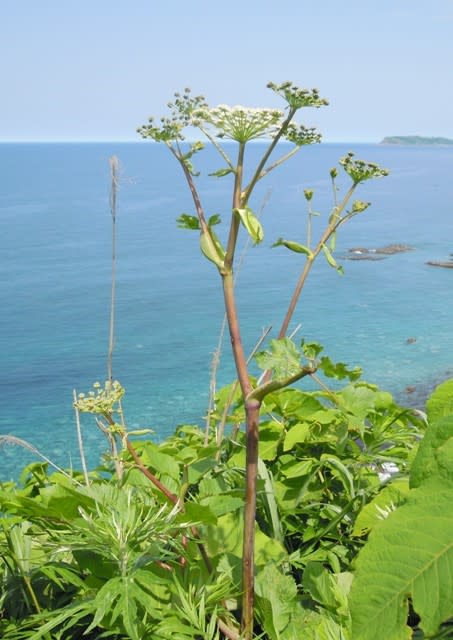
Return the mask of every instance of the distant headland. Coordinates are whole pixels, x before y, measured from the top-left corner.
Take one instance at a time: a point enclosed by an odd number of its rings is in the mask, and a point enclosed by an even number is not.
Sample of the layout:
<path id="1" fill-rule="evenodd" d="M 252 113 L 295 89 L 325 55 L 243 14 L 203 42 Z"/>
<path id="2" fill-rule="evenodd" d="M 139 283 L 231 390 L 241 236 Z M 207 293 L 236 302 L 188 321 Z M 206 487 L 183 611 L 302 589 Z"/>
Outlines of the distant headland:
<path id="1" fill-rule="evenodd" d="M 424 137 L 415 135 L 413 136 L 391 136 L 385 137 L 379 144 L 386 145 L 428 145 L 432 146 L 435 145 L 439 146 L 448 145 L 453 145 L 453 139 L 450 139 L 442 137 Z"/>

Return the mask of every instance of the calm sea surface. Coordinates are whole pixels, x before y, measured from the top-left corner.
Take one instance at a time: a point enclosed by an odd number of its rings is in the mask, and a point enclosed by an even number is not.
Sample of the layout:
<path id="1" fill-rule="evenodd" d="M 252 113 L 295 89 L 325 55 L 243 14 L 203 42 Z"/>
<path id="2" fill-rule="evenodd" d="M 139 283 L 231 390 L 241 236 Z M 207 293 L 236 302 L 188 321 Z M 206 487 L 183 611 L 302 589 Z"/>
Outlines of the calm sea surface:
<path id="1" fill-rule="evenodd" d="M 72 407 L 72 390 L 88 391 L 95 380 L 105 380 L 110 290 L 110 264 L 109 157 L 115 153 L 123 166 L 118 200 L 117 331 L 113 374 L 126 388 L 125 408 L 129 427 L 151 427 L 161 439 L 179 423 L 200 423 L 206 410 L 211 362 L 224 312 L 216 269 L 199 255 L 197 234 L 176 228 L 175 219 L 181 212 L 194 213 L 181 172 L 165 148 L 152 144 L 87 144 L 0 144 L 0 297 L 1 305 L 0 432 L 26 439 L 59 464 L 80 467 Z M 453 251 L 453 148 L 405 147 L 347 144 L 325 144 L 304 149 L 297 157 L 265 179 L 252 203 L 256 211 L 268 197 L 262 216 L 266 237 L 262 246 L 248 250 L 238 281 L 238 298 L 246 350 L 250 350 L 266 325 L 277 330 L 301 265 L 301 257 L 282 248 L 269 248 L 279 236 L 304 242 L 306 223 L 303 188 L 314 188 L 314 207 L 325 221 L 331 205 L 329 170 L 347 150 L 391 169 L 390 177 L 361 185 L 356 198 L 373 201 L 372 208 L 341 229 L 337 244 L 337 256 L 354 246 L 377 247 L 391 243 L 406 243 L 415 249 L 377 261 L 344 261 L 345 276 L 341 277 L 321 262 L 313 271 L 292 324 L 302 323 L 301 336 L 321 342 L 331 358 L 363 367 L 366 378 L 393 392 L 402 401 L 421 400 L 427 389 L 453 373 L 453 270 L 429 267 L 426 260 L 446 260 Z M 229 216 L 231 179 L 207 178 L 207 173 L 223 166 L 209 148 L 195 161 L 203 173 L 198 182 L 207 213 Z M 35 458 L 16 446 L 0 448 L 0 480 L 16 476 L 19 466 Z M 106 444 L 89 417 L 82 422 L 89 463 L 95 465 Z M 226 341 L 217 384 L 229 382 L 234 372 Z M 251 145 L 248 158 L 251 163 L 263 151 L 261 145 Z M 406 387 L 415 387 L 415 393 L 407 394 Z"/>

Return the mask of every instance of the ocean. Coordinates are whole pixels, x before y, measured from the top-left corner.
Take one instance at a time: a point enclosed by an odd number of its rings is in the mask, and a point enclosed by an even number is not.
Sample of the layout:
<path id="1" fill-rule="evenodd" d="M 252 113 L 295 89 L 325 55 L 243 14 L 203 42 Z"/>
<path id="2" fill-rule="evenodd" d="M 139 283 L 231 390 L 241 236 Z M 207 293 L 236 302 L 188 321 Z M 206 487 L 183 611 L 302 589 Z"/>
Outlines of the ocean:
<path id="1" fill-rule="evenodd" d="M 61 466 L 80 468 L 72 400 L 72 391 L 85 392 L 106 378 L 110 297 L 111 235 L 109 156 L 116 155 L 121 164 L 117 220 L 117 311 L 113 374 L 126 388 L 124 407 L 129 428 L 151 427 L 159 441 L 180 424 L 202 424 L 208 401 L 211 363 L 223 318 L 221 286 L 215 267 L 200 255 L 197 233 L 178 229 L 175 220 L 182 213 L 195 213 L 180 169 L 165 147 L 150 143 L 111 143 L 0 143 L 0 226 L 1 304 L 0 433 L 25 439 Z M 304 290 L 292 326 L 302 325 L 298 336 L 321 342 L 332 359 L 363 367 L 365 379 L 393 392 L 399 401 L 421 406 L 428 391 L 453 373 L 453 270 L 426 266 L 427 260 L 448 260 L 453 248 L 453 148 L 347 144 L 320 144 L 306 148 L 262 181 L 251 206 L 260 213 L 266 236 L 263 244 L 247 250 L 237 280 L 239 310 L 246 352 L 251 350 L 266 326 L 276 335 L 304 258 L 272 243 L 279 237 L 305 243 L 306 205 L 302 190 L 312 188 L 317 225 L 325 223 L 333 203 L 329 171 L 347 151 L 390 169 L 389 177 L 361 184 L 355 197 L 372 202 L 372 207 L 339 230 L 336 255 L 343 256 L 353 247 L 377 248 L 392 243 L 408 244 L 414 249 L 378 260 L 341 260 L 345 273 L 341 277 L 320 258 Z M 231 204 L 231 177 L 215 178 L 206 175 L 223 165 L 210 147 L 194 159 L 202 174 L 197 180 L 207 214 L 220 214 L 227 221 Z M 16 477 L 21 466 L 37 459 L 31 452 L 9 444 L 0 448 L 0 481 Z M 107 445 L 90 416 L 83 416 L 82 428 L 89 465 L 95 467 Z M 226 338 L 218 375 L 218 386 L 232 380 L 234 372 Z M 246 159 L 252 164 L 264 150 L 260 143 L 250 145 Z"/>

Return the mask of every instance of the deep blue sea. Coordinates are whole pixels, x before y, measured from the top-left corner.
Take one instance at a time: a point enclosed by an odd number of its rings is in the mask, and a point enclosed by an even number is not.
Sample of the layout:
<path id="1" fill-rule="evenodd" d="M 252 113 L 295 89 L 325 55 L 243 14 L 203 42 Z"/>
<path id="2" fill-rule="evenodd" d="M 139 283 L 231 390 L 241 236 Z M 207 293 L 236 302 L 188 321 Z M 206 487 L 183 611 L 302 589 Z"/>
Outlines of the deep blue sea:
<path id="1" fill-rule="evenodd" d="M 151 427 L 160 440 L 179 423 L 201 423 L 207 406 L 212 353 L 216 346 L 223 317 L 222 298 L 216 269 L 199 254 L 197 233 L 178 229 L 174 220 L 183 212 L 194 213 L 191 200 L 180 169 L 165 148 L 151 143 L 21 144 L 0 144 L 0 296 L 1 306 L 0 433 L 26 439 L 60 465 L 80 467 L 72 405 L 72 391 L 88 391 L 94 381 L 105 379 L 110 296 L 111 217 L 109 207 L 109 156 L 116 154 L 122 165 L 117 218 L 117 306 L 114 375 L 128 389 L 124 404 L 129 427 Z M 453 251 L 453 148 L 408 147 L 350 144 L 324 144 L 305 148 L 285 166 L 271 173 L 258 189 L 252 205 L 257 211 L 268 198 L 262 213 L 266 241 L 247 252 L 238 280 L 238 301 L 246 350 L 251 350 L 263 328 L 272 325 L 277 330 L 302 264 L 302 256 L 270 245 L 280 236 L 305 243 L 306 220 L 303 189 L 314 188 L 313 207 L 322 214 L 316 221 L 326 220 L 332 204 L 329 170 L 347 150 L 391 169 L 390 177 L 362 184 L 356 198 L 373 201 L 370 208 L 339 231 L 337 256 L 354 246 L 377 247 L 391 243 L 406 243 L 415 249 L 377 261 L 345 261 L 343 278 L 320 260 L 304 291 L 292 326 L 302 323 L 301 336 L 324 343 L 326 352 L 334 359 L 363 367 L 366 378 L 393 392 L 400 401 L 421 402 L 428 389 L 453 373 L 453 270 L 426 266 L 426 260 L 447 260 Z M 206 176 L 223 164 L 209 148 L 195 160 L 203 175 L 197 180 L 207 214 L 229 215 L 231 179 Z M 35 459 L 31 454 L 14 446 L 0 448 L 0 480 L 16 476 L 20 465 Z M 91 418 L 83 419 L 83 434 L 90 464 L 94 467 L 106 445 Z M 229 382 L 234 373 L 226 340 L 217 384 Z M 246 159 L 252 164 L 263 151 L 262 145 L 251 145 Z M 413 394 L 406 393 L 406 387 L 416 387 Z"/>

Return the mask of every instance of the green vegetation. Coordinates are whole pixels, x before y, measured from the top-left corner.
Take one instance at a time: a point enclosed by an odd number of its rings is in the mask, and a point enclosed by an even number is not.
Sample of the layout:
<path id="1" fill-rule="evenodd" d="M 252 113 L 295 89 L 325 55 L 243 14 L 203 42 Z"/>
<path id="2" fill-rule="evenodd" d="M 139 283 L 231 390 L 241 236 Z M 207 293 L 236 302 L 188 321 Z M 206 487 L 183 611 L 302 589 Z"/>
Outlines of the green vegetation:
<path id="1" fill-rule="evenodd" d="M 0 578 L 2 582 L 0 636 L 6 640 L 65 640 L 109 638 L 116 640 L 306 640 L 357 640 L 453 637 L 449 621 L 453 618 L 450 577 L 453 440 L 452 381 L 440 386 L 428 404 L 428 418 L 396 404 L 390 394 L 363 380 L 360 369 L 333 362 L 318 344 L 287 334 L 313 262 L 321 256 L 336 273 L 343 273 L 334 257 L 337 230 L 369 208 L 369 203 L 352 197 L 364 181 L 387 175 L 386 170 L 348 154 L 329 172 L 333 202 L 318 235 L 313 226 L 315 193 L 309 187 L 304 192 L 307 211 L 306 240 L 277 238 L 273 246 L 292 251 L 301 264 L 300 276 L 274 340 L 263 336 L 250 358 L 244 353 L 236 304 L 237 245 L 241 228 L 253 244 L 263 241 L 264 230 L 253 206 L 254 186 L 306 145 L 320 141 L 316 132 L 292 121 L 301 108 L 325 106 L 317 90 L 306 91 L 288 82 L 268 87 L 284 99 L 285 110 L 209 107 L 202 96 L 192 97 L 188 89 L 169 104 L 170 116 L 140 128 L 141 135 L 166 145 L 179 164 L 193 199 L 194 215 L 182 214 L 177 221 L 182 228 L 198 232 L 202 254 L 212 262 L 224 294 L 226 316 L 238 378 L 214 394 L 204 426 L 178 425 L 174 435 L 158 444 L 146 439 L 147 430 L 129 431 L 122 407 L 123 387 L 113 377 L 117 161 L 112 158 L 112 297 L 106 382 L 73 398 L 82 449 L 80 415 L 89 414 L 107 438 L 109 454 L 97 470 L 53 470 L 48 460 L 25 468 L 18 483 L 6 483 L 0 489 Z M 184 128 L 196 128 L 217 150 L 223 165 L 211 174 L 214 179 L 232 179 L 232 206 L 224 224 L 218 215 L 206 215 L 197 185 L 194 159 L 205 143 L 184 141 Z M 246 145 L 257 137 L 268 141 L 256 167 L 247 166 Z M 225 138 L 237 142 L 235 160 L 221 143 Z M 282 138 L 293 144 L 275 159 Z M 250 372 L 251 359 L 263 372 L 258 378 Z M 347 183 L 343 194 L 338 184 L 340 170 Z M 311 380 L 310 390 L 298 381 Z"/>
<path id="2" fill-rule="evenodd" d="M 453 140 L 448 138 L 440 137 L 433 137 L 411 136 L 390 136 L 383 139 L 380 144 L 393 145 L 428 145 L 432 146 L 439 145 L 453 145 Z"/>

